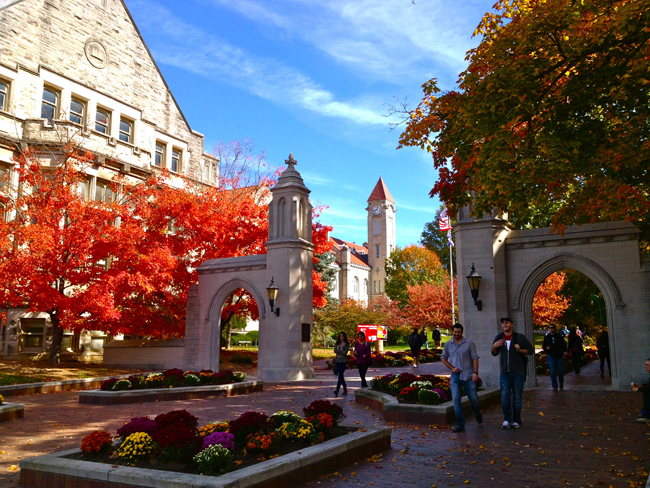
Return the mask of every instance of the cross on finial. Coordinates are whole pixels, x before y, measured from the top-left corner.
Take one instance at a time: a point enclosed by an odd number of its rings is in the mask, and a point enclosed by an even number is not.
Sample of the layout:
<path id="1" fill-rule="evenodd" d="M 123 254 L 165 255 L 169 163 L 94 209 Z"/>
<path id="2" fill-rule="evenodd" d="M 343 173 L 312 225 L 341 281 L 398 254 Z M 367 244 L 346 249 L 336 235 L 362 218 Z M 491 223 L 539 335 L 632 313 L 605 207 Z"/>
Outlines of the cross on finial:
<path id="1" fill-rule="evenodd" d="M 297 163 L 297 162 L 294 158 L 293 153 L 290 153 L 289 157 L 285 162 L 288 166 L 287 170 L 288 169 L 294 169 L 294 167 Z"/>

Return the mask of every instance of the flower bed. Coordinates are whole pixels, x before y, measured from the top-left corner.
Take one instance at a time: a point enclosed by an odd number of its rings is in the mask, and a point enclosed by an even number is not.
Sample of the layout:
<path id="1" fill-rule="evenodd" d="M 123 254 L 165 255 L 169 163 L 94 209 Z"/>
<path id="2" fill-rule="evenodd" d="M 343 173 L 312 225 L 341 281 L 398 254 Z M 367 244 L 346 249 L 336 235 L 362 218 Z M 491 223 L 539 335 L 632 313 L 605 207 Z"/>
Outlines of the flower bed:
<path id="1" fill-rule="evenodd" d="M 123 391 L 166 388 L 222 385 L 244 382 L 246 377 L 244 373 L 227 370 L 215 373 L 211 370 L 203 370 L 200 372 L 188 371 L 184 372 L 179 369 L 171 369 L 163 372 L 158 372 L 146 374 L 140 374 L 132 375 L 127 378 L 110 378 L 102 382 L 100 388 L 103 391 Z"/>
<path id="2" fill-rule="evenodd" d="M 536 373 L 539 375 L 549 375 L 550 373 L 547 356 L 542 350 L 535 354 Z M 596 347 L 585 347 L 581 360 L 581 366 L 585 366 L 593 361 L 598 360 L 598 353 Z M 574 370 L 573 358 L 569 352 L 565 352 L 563 359 L 563 366 L 564 374 L 568 374 Z"/>
<path id="3" fill-rule="evenodd" d="M 371 390 L 387 393 L 397 398 L 400 403 L 420 403 L 426 405 L 437 405 L 451 400 L 450 378 L 446 376 L 428 375 L 416 375 L 409 373 L 404 373 L 400 374 L 391 374 L 379 377 L 375 377 L 371 382 Z M 479 377 L 478 387 L 482 387 L 482 382 Z M 463 389 L 463 396 L 466 394 Z"/>
<path id="4" fill-rule="evenodd" d="M 0 422 L 19 419 L 24 418 L 24 410 L 25 408 L 23 404 L 7 403 L 2 395 L 0 395 Z"/>
<path id="5" fill-rule="evenodd" d="M 199 427 L 198 419 L 185 410 L 176 410 L 153 417 L 135 417 L 118 429 L 114 437 L 106 431 L 94 431 L 82 439 L 80 451 L 68 457 L 74 459 L 91 461 L 110 464 L 207 475 L 219 475 L 243 468 L 277 456 L 305 448 L 348 433 L 355 429 L 338 425 L 344 416 L 342 408 L 328 401 L 321 400 L 314 402 L 303 409 L 303 417 L 289 411 L 279 411 L 270 416 L 257 412 L 245 412 L 235 420 L 212 422 Z"/>
<path id="6" fill-rule="evenodd" d="M 414 361 L 412 353 L 405 351 L 385 351 L 384 353 L 372 353 L 372 367 L 402 367 L 412 365 Z M 429 349 L 431 350 L 421 349 L 418 359 L 420 364 L 440 361 L 441 349 Z M 356 358 L 353 356 L 349 356 L 347 368 L 357 368 Z M 327 359 L 326 363 L 329 369 L 333 368 L 334 359 Z"/>

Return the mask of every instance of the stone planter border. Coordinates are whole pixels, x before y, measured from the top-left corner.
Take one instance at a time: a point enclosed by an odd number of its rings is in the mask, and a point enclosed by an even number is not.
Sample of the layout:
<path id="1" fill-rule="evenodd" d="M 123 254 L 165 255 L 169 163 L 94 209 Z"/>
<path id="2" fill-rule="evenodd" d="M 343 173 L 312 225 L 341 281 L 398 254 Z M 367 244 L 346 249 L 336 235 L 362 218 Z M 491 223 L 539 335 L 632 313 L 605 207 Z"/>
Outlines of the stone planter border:
<path id="1" fill-rule="evenodd" d="M 11 403 L 5 402 L 0 405 L 0 422 L 20 419 L 24 418 L 25 405 L 23 404 Z"/>
<path id="2" fill-rule="evenodd" d="M 68 380 L 33 383 L 28 383 L 17 385 L 0 386 L 0 392 L 4 397 L 29 395 L 61 391 L 84 390 L 89 390 L 99 388 L 102 382 L 111 378 L 127 378 L 131 375 L 121 375 L 117 376 L 111 376 Z"/>
<path id="3" fill-rule="evenodd" d="M 389 394 L 368 389 L 359 389 L 354 391 L 356 404 L 366 405 L 373 409 L 381 412 L 385 420 L 389 422 L 404 422 L 430 425 L 434 424 L 443 425 L 455 425 L 455 416 L 453 403 L 449 401 L 435 406 L 416 404 L 400 404 L 396 398 Z M 481 410 L 500 403 L 500 389 L 486 389 L 478 392 Z M 465 397 L 462 402 L 464 413 L 472 412 L 469 399 Z"/>
<path id="4" fill-rule="evenodd" d="M 263 381 L 246 381 L 232 384 L 188 387 L 162 388 L 141 390 L 111 391 L 93 390 L 79 392 L 79 403 L 85 404 L 108 405 L 162 401 L 184 400 L 200 398 L 241 395 L 263 390 Z"/>
<path id="5" fill-rule="evenodd" d="M 20 460 L 20 486 L 27 488 L 56 487 L 77 488 L 132 488 L 136 487 L 155 488 L 276 488 L 280 486 L 294 486 L 314 479 L 324 474 L 333 472 L 353 463 L 391 448 L 391 429 L 384 427 L 368 427 L 320 444 L 217 477 L 179 473 L 66 459 L 66 456 L 80 451 L 76 449 Z"/>

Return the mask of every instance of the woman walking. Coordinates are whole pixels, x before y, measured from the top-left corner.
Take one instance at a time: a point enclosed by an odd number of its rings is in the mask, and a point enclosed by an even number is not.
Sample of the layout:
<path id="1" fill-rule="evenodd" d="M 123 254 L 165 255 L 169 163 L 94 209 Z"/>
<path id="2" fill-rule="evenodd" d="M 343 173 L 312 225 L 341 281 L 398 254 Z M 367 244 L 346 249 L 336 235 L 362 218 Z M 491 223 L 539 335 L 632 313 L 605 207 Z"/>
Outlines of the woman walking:
<path id="1" fill-rule="evenodd" d="M 344 373 L 346 369 L 348 359 L 349 343 L 346 332 L 340 332 L 335 345 L 334 350 L 336 355 L 335 360 L 335 368 L 338 368 L 338 379 L 337 386 L 334 392 L 335 396 L 338 396 L 341 385 L 343 388 L 343 395 L 347 395 L 347 386 L 345 382 Z"/>
<path id="2" fill-rule="evenodd" d="M 354 347 L 354 352 L 361 381 L 361 387 L 364 388 L 368 387 L 365 375 L 372 361 L 371 350 L 370 344 L 366 341 L 365 332 L 359 332 L 357 341 Z"/>
<path id="3" fill-rule="evenodd" d="M 581 359 L 583 352 L 583 342 L 582 338 L 578 335 L 575 328 L 571 328 L 568 338 L 568 348 L 572 356 L 575 370 L 575 374 L 580 374 Z"/>

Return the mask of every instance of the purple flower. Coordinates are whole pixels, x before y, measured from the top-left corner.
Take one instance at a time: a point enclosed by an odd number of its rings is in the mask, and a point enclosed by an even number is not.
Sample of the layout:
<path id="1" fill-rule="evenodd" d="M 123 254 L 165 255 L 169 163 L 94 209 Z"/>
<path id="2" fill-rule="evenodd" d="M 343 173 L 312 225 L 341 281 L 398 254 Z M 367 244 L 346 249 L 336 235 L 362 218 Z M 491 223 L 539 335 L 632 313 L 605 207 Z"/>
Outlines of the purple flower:
<path id="1" fill-rule="evenodd" d="M 144 432 L 150 435 L 157 432 L 158 428 L 157 423 L 153 420 L 147 417 L 141 417 L 137 418 L 132 418 L 130 422 L 127 423 L 117 430 L 117 435 L 124 439 L 133 433 L 140 432 Z"/>
<path id="2" fill-rule="evenodd" d="M 234 440 L 234 435 L 228 432 L 214 432 L 204 438 L 203 443 L 202 450 L 208 448 L 209 446 L 219 444 L 233 451 L 235 447 Z"/>
<path id="3" fill-rule="evenodd" d="M 448 400 L 448 398 L 446 394 L 443 390 L 439 389 L 436 388 L 436 389 L 431 390 L 435 392 L 440 396 L 440 400 L 443 402 Z"/>

